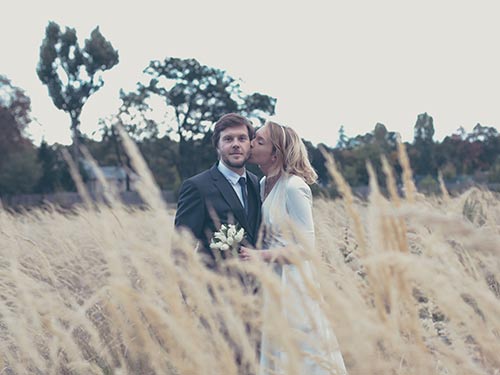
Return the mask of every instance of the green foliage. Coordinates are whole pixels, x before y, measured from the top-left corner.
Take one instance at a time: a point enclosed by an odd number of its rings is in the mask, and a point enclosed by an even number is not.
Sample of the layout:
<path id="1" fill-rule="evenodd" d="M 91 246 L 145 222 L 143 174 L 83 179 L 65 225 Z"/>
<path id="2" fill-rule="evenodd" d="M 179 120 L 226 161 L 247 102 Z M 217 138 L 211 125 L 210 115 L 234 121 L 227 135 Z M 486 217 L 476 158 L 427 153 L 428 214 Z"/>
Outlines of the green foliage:
<path id="1" fill-rule="evenodd" d="M 488 177 L 488 182 L 493 183 L 500 183 L 500 157 L 498 157 L 495 163 L 490 170 Z"/>
<path id="2" fill-rule="evenodd" d="M 477 156 L 479 164 L 478 169 L 485 170 L 495 163 L 500 154 L 500 135 L 497 130 L 493 127 L 482 126 L 479 122 L 473 129 L 473 131 L 467 136 L 466 140 L 471 144 L 475 144 L 481 146 Z"/>
<path id="3" fill-rule="evenodd" d="M 170 190 L 177 190 L 181 183 L 181 179 L 177 170 L 176 166 L 178 162 L 178 150 L 179 144 L 171 140 L 167 135 L 161 138 L 154 138 L 146 139 L 139 144 L 140 149 L 156 181 L 161 189 Z"/>
<path id="4" fill-rule="evenodd" d="M 121 147 L 121 143 L 117 146 L 119 147 L 118 154 L 115 145 L 113 141 L 107 138 L 105 140 L 104 137 L 101 141 L 97 141 L 90 139 L 85 139 L 85 146 L 89 151 L 93 158 L 97 161 L 99 165 L 116 166 L 121 166 L 125 165 L 123 152 Z"/>
<path id="5" fill-rule="evenodd" d="M 426 175 L 418 184 L 418 190 L 426 194 L 438 194 L 440 191 L 440 187 L 438 182 L 435 178 L 430 175 Z"/>
<path id="6" fill-rule="evenodd" d="M 41 168 L 37 160 L 36 151 L 30 147 L 25 147 L 15 152 L 8 154 L 5 158 L 0 169 L 0 196 L 8 195 L 32 193 L 37 182 L 41 174 Z"/>
<path id="7" fill-rule="evenodd" d="M 325 150 L 332 150 L 322 143 L 316 147 L 310 142 L 306 140 L 303 140 L 306 147 L 311 164 L 317 173 L 318 175 L 318 183 L 322 185 L 326 185 L 330 182 L 331 178 L 329 174 L 326 169 L 325 162 L 326 161 L 323 155 L 320 151 L 322 147 Z"/>
<path id="8" fill-rule="evenodd" d="M 486 171 L 493 167 L 498 157 L 500 157 L 500 136 L 497 130 L 492 127 L 488 127 L 477 124 L 471 133 L 467 134 L 463 129 L 459 129 L 458 132 L 447 137 L 442 142 L 435 145 L 436 164 L 441 168 L 445 165 L 454 165 L 457 175 L 470 175 L 480 171 Z"/>
<path id="9" fill-rule="evenodd" d="M 150 100 L 156 96 L 162 99 L 168 108 L 172 110 L 175 124 L 170 124 L 169 132 L 174 138 L 187 141 L 196 138 L 200 138 L 210 130 L 212 124 L 225 114 L 231 112 L 237 112 L 243 115 L 261 118 L 274 113 L 275 99 L 259 93 L 246 94 L 241 90 L 239 82 L 220 69 L 210 67 L 200 64 L 196 59 L 185 59 L 168 57 L 163 61 L 152 61 L 144 72 L 152 77 L 147 85 L 139 83 L 136 91 L 125 94 L 121 92 L 121 98 L 123 102 L 122 111 L 124 122 L 129 127 L 135 118 L 143 122 L 143 126 L 137 126 L 130 129 L 135 131 L 137 136 L 139 132 L 146 132 L 146 137 L 157 131 L 151 123 L 145 123 L 145 117 L 140 115 L 150 110 Z"/>
<path id="10" fill-rule="evenodd" d="M 450 162 L 446 162 L 440 169 L 445 180 L 452 180 L 456 178 L 457 177 L 457 173 L 456 168 L 454 164 Z"/>
<path id="11" fill-rule="evenodd" d="M 0 75 L 0 196 L 28 193 L 31 193 L 41 173 L 40 166 L 37 161 L 36 155 L 36 151 L 29 138 L 25 135 L 25 131 L 31 120 L 31 103 L 30 99 L 21 88 L 14 86 L 8 78 Z"/>
<path id="12" fill-rule="evenodd" d="M 11 153 L 16 151 L 22 148 L 31 146 L 30 140 L 26 137 L 25 132 L 26 128 L 31 120 L 31 103 L 30 99 L 21 88 L 14 86 L 7 77 L 0 75 L 0 156 L 0 166 L 6 162 L 6 156 Z"/>
<path id="13" fill-rule="evenodd" d="M 417 120 L 414 129 L 414 144 L 423 143 L 433 143 L 433 137 L 435 132 L 434 128 L 433 117 L 429 115 L 425 112 L 417 116 Z"/>
<path id="14" fill-rule="evenodd" d="M 48 193 L 60 191 L 75 191 L 76 189 L 74 182 L 71 177 L 68 166 L 61 156 L 60 150 L 65 146 L 49 145 L 43 140 L 38 150 L 37 158 L 41 169 L 41 173 L 34 190 L 37 193 Z"/>
<path id="15" fill-rule="evenodd" d="M 396 147 L 397 133 L 388 131 L 384 124 L 377 123 L 373 131 L 368 133 L 344 140 L 345 147 L 329 150 L 333 154 L 339 165 L 341 172 L 348 183 L 354 187 L 362 185 L 367 185 L 369 179 L 366 167 L 368 160 L 374 168 L 380 185 L 384 186 L 385 182 L 385 177 L 382 171 L 381 158 L 382 154 L 386 156 L 390 164 L 396 168 Z M 325 177 L 321 175 L 328 172 L 322 170 L 318 172 L 321 181 L 325 181 Z"/>
<path id="16" fill-rule="evenodd" d="M 67 28 L 63 31 L 57 23 L 49 21 L 44 39 L 40 48 L 40 58 L 37 68 L 38 77 L 48 88 L 49 94 L 57 108 L 68 113 L 71 119 L 71 126 L 73 137 L 73 157 L 77 160 L 80 133 L 79 128 L 79 118 L 83 107 L 89 97 L 103 86 L 104 82 L 99 72 L 110 69 L 118 63 L 118 53 L 102 35 L 97 27 L 92 31 L 90 38 L 86 40 L 83 49 L 79 46 L 75 29 Z"/>
<path id="17" fill-rule="evenodd" d="M 223 115 L 230 112 L 237 112 L 243 115 L 249 116 L 253 115 L 258 116 L 274 114 L 275 99 L 268 96 L 256 93 L 250 95 L 243 93 L 237 80 L 228 75 L 225 71 L 200 64 L 196 59 L 184 59 L 167 57 L 163 62 L 157 61 L 152 61 L 145 72 L 153 77 L 145 90 L 163 97 L 167 104 L 175 109 L 175 115 L 178 127 L 177 133 L 181 139 L 188 140 L 206 132 L 210 129 L 210 125 L 216 121 Z M 166 79 L 166 84 L 162 83 Z"/>
<path id="18" fill-rule="evenodd" d="M 411 164 L 416 175 L 423 175 L 430 174 L 434 176 L 437 174 L 437 167 L 435 158 L 436 152 L 436 148 L 433 140 L 434 132 L 435 134 L 433 119 L 434 118 L 426 113 L 418 115 L 414 128 L 414 141 L 412 149 L 409 153 Z"/>
<path id="19" fill-rule="evenodd" d="M 343 125 L 341 125 L 338 131 L 338 141 L 336 147 L 338 149 L 342 149 L 347 147 L 349 138 L 347 136 Z"/>

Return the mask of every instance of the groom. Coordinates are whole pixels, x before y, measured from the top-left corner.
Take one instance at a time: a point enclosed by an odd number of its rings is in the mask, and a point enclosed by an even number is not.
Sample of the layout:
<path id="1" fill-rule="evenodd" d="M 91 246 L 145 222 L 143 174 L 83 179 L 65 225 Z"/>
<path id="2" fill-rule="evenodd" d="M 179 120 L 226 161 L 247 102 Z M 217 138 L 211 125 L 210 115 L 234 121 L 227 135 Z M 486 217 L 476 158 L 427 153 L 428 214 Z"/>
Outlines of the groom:
<path id="1" fill-rule="evenodd" d="M 219 230 L 221 224 L 237 224 L 245 230 L 245 240 L 254 248 L 260 223 L 260 189 L 257 177 L 246 170 L 245 165 L 250 156 L 250 142 L 255 132 L 251 122 L 246 118 L 237 114 L 230 113 L 223 116 L 216 122 L 212 138 L 212 142 L 218 154 L 218 162 L 211 168 L 184 181 L 180 190 L 175 219 L 175 227 L 187 227 L 199 241 L 198 248 L 207 266 L 212 269 L 216 268 L 216 256 L 212 251 L 209 246 L 213 233 Z"/>

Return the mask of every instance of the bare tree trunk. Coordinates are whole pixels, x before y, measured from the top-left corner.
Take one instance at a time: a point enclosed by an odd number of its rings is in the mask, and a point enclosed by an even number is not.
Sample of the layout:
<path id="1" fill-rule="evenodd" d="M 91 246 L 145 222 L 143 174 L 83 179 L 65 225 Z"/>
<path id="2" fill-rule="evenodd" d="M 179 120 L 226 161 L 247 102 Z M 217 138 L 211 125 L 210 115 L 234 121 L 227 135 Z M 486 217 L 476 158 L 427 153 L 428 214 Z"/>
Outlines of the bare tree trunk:
<path id="1" fill-rule="evenodd" d="M 80 138 L 79 129 L 79 119 L 77 115 L 75 115 L 71 114 L 71 121 L 72 139 L 73 143 L 72 148 L 72 156 L 74 161 L 78 166 L 79 164 L 79 152 L 80 154 L 79 146 L 80 148 L 79 141 L 79 136 Z"/>

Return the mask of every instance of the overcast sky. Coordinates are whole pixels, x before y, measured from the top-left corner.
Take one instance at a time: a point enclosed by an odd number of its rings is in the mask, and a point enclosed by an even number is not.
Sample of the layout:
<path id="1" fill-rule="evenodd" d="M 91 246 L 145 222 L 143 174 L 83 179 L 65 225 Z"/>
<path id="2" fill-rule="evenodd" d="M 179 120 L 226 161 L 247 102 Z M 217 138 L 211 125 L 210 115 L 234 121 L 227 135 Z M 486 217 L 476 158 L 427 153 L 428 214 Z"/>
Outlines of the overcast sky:
<path id="1" fill-rule="evenodd" d="M 302 137 L 312 141 L 335 145 L 339 127 L 344 125 L 348 137 L 371 131 L 377 122 L 385 124 L 389 130 L 400 132 L 404 140 L 411 140 L 417 115 L 426 111 L 434 117 L 437 141 L 462 126 L 469 132 L 476 123 L 499 128 L 500 120 L 500 36 L 499 8 L 495 1 L 426 1 L 383 0 L 351 1 L 303 1 L 279 0 L 228 1 L 145 0 L 134 2 L 108 0 L 64 1 L 5 1 L 2 5 L 0 74 L 4 74 L 25 91 L 32 100 L 32 114 L 40 121 L 29 129 L 36 143 L 44 136 L 48 142 L 70 143 L 69 115 L 56 109 L 36 74 L 39 49 L 49 20 L 76 28 L 80 42 L 84 41 L 96 25 L 119 52 L 120 64 L 104 74 L 105 86 L 86 103 L 81 117 L 82 131 L 88 134 L 98 130 L 98 119 L 115 113 L 119 104 L 119 89 L 132 90 L 150 61 L 167 57 L 195 58 L 203 64 L 219 68 L 244 81 L 246 90 L 264 93 L 278 98 L 276 120 L 295 128 Z"/>

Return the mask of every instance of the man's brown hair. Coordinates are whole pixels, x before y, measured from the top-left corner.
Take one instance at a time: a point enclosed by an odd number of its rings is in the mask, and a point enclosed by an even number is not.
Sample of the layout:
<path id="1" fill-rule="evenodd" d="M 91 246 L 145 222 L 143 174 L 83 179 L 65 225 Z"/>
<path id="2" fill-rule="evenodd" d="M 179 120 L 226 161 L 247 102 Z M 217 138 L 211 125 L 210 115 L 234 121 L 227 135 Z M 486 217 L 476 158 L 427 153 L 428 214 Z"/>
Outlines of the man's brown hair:
<path id="1" fill-rule="evenodd" d="M 249 140 L 253 139 L 255 135 L 255 130 L 251 122 L 246 117 L 233 113 L 229 113 L 224 115 L 217 121 L 215 125 L 214 130 L 212 137 L 212 142 L 215 148 L 217 148 L 220 137 L 221 132 L 227 128 L 241 125 L 245 125 L 248 130 Z"/>

